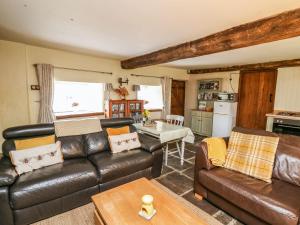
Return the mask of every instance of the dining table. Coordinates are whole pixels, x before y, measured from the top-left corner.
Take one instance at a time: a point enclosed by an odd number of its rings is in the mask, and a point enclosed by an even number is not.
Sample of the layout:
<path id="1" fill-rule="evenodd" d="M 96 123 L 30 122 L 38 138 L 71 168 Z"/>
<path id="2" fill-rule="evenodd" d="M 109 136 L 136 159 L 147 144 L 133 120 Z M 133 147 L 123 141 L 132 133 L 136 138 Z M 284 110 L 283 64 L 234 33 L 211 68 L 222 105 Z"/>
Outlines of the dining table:
<path id="1" fill-rule="evenodd" d="M 150 124 L 136 123 L 134 125 L 139 133 L 144 133 L 156 138 L 160 140 L 161 143 L 165 143 L 172 142 L 178 140 L 182 141 L 181 142 L 181 148 L 179 149 L 180 163 L 182 166 L 184 162 L 184 160 L 185 142 L 194 144 L 195 137 L 193 133 L 190 128 L 176 125 L 161 121 L 154 121 L 154 122 Z M 167 163 L 167 159 L 166 157 L 166 161 Z M 165 156 L 168 157 L 168 155 Z"/>

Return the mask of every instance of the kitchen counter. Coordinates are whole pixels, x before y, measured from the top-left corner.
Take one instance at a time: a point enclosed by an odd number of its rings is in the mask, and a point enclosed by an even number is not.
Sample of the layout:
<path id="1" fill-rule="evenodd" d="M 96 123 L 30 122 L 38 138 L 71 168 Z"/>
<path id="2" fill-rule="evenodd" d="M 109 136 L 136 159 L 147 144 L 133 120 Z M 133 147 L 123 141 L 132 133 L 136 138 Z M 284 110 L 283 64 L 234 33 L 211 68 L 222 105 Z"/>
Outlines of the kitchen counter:
<path id="1" fill-rule="evenodd" d="M 292 112 L 278 111 L 273 111 L 275 112 L 266 114 L 267 119 L 266 130 L 272 132 L 273 130 L 273 123 L 275 118 L 278 119 L 282 119 L 295 120 L 300 121 L 300 113 L 296 112 Z M 293 113 L 296 115 L 280 115 L 278 114 L 283 112 L 286 113 Z"/>
<path id="2" fill-rule="evenodd" d="M 278 115 L 277 112 L 273 112 L 275 113 L 270 113 L 266 114 L 267 117 L 271 117 L 275 118 L 286 119 L 296 120 L 300 120 L 300 116 L 290 116 L 282 115 Z"/>
<path id="3" fill-rule="evenodd" d="M 209 113 L 213 113 L 213 111 L 209 111 L 197 109 L 192 109 L 191 111 L 205 112 Z"/>

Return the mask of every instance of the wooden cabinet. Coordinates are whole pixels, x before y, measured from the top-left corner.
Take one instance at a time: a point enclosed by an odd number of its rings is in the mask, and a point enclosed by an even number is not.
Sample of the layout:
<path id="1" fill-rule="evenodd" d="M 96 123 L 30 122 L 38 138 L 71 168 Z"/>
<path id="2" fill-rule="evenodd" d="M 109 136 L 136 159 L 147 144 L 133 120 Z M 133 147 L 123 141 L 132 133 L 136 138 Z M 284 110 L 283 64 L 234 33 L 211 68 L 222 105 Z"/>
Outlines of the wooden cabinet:
<path id="1" fill-rule="evenodd" d="M 144 101 L 142 100 L 110 100 L 108 105 L 108 109 L 106 109 L 106 117 L 109 118 L 114 118 L 133 117 L 141 117 L 144 109 Z"/>
<path id="2" fill-rule="evenodd" d="M 192 110 L 192 114 L 191 127 L 192 131 L 197 134 L 205 136 L 210 136 L 212 135 L 213 113 L 211 112 L 193 111 Z"/>
<path id="3" fill-rule="evenodd" d="M 127 100 L 127 116 L 130 117 L 137 118 L 142 117 L 142 114 L 144 110 L 144 101 L 142 100 Z"/>
<path id="4" fill-rule="evenodd" d="M 108 117 L 111 118 L 119 118 L 126 117 L 127 113 L 127 101 L 125 100 L 110 100 L 109 102 Z"/>

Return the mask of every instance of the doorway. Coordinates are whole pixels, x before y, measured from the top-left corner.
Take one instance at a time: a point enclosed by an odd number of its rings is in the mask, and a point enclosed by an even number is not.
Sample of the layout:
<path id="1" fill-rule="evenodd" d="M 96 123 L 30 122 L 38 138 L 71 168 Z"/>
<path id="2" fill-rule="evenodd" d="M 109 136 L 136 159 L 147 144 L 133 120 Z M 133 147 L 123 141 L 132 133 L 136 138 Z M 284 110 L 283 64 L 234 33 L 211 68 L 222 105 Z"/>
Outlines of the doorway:
<path id="1" fill-rule="evenodd" d="M 176 115 L 180 115 L 184 116 L 185 95 L 185 81 L 176 80 L 172 80 L 171 99 L 171 114 Z"/>
<path id="2" fill-rule="evenodd" d="M 273 112 L 274 106 L 274 100 L 276 87 L 277 75 L 277 70 L 261 70 L 259 71 L 241 71 L 239 86 L 239 97 L 237 119 L 237 126 L 246 128 L 259 129 L 266 129 L 266 114 Z"/>

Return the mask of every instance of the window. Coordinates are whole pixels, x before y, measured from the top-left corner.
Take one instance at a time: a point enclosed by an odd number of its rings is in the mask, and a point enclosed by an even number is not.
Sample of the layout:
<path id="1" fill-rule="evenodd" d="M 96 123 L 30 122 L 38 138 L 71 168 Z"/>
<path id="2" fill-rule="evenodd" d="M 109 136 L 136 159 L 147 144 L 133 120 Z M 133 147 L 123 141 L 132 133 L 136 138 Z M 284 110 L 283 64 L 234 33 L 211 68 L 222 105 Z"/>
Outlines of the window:
<path id="1" fill-rule="evenodd" d="M 143 106 L 146 109 L 162 109 L 163 107 L 162 88 L 161 86 L 154 86 L 144 85 L 140 85 L 140 89 L 137 94 L 137 98 L 140 100 L 144 100 L 149 102 Z"/>
<path id="2" fill-rule="evenodd" d="M 96 113 L 103 112 L 104 102 L 104 84 L 100 83 L 71 82 L 63 81 L 55 81 L 54 86 L 54 97 L 53 110 L 56 116 L 70 115 L 83 114 Z"/>

